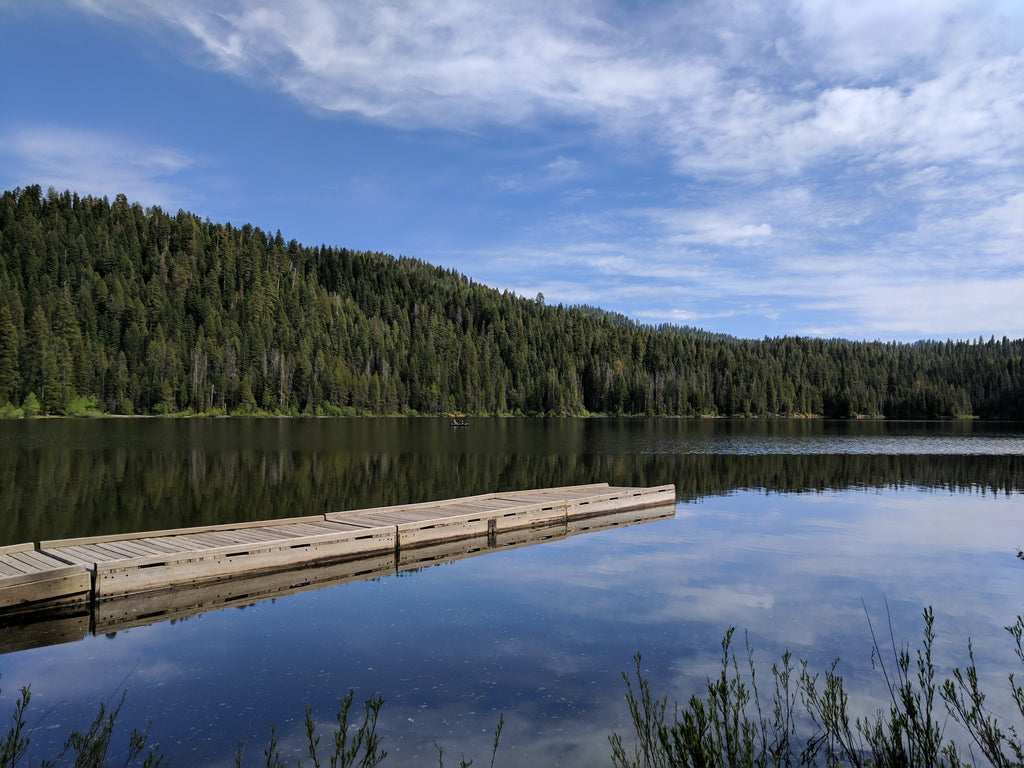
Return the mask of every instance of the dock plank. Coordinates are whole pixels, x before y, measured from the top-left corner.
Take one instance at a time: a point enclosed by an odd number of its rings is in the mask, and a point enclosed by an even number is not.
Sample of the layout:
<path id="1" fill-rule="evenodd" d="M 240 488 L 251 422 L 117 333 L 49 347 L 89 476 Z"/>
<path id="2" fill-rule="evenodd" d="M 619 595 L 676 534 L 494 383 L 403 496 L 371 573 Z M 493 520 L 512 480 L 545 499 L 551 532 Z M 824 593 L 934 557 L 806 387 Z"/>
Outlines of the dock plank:
<path id="1" fill-rule="evenodd" d="M 6 613 L 14 612 L 35 611 L 81 604 L 88 601 L 91 591 L 91 576 L 87 567 L 80 564 L 72 565 L 37 551 L 34 545 L 14 545 L 0 549 L 0 609 Z"/>
<path id="2" fill-rule="evenodd" d="M 106 542 L 98 546 L 104 551 L 119 555 L 122 558 L 131 558 L 147 556 L 155 553 L 152 549 L 143 547 L 130 540 L 121 542 Z"/>
<path id="3" fill-rule="evenodd" d="M 303 536 L 318 535 L 327 532 L 323 529 L 311 524 L 307 524 L 303 525 L 288 526 L 286 533 L 290 535 L 294 535 L 299 537 Z"/>
<path id="4" fill-rule="evenodd" d="M 91 565 L 93 561 L 86 553 L 80 552 L 77 547 L 70 546 L 57 549 L 51 549 L 45 550 L 45 553 L 66 564 L 76 564 Z"/>
<path id="5" fill-rule="evenodd" d="M 99 544 L 85 545 L 82 548 L 87 551 L 89 555 L 93 557 L 95 562 L 106 562 L 126 559 L 133 556 L 124 551 L 117 542 L 104 542 Z"/>
<path id="6" fill-rule="evenodd" d="M 174 537 L 159 537 L 155 538 L 149 538 L 137 539 L 137 541 L 144 544 L 153 550 L 154 554 L 161 553 L 174 553 L 188 550 L 189 548 L 184 544 L 175 540 Z"/>
<path id="7" fill-rule="evenodd" d="M 19 564 L 6 558 L 0 561 L 0 575 L 5 576 L 17 576 L 25 573 L 25 569 Z"/>
<path id="8" fill-rule="evenodd" d="M 272 533 L 263 531 L 257 532 L 260 529 L 240 529 L 231 532 L 232 540 L 237 543 L 257 543 L 276 538 Z"/>
<path id="9" fill-rule="evenodd" d="M 23 563 L 28 572 L 38 572 L 48 570 L 53 567 L 53 560 L 33 550 L 16 553 L 12 553 L 9 557 L 11 562 Z"/>
<path id="10" fill-rule="evenodd" d="M 0 610 L 15 602 L 52 596 L 53 590 L 66 588 L 80 595 L 84 582 L 94 601 L 238 579 L 258 580 L 268 574 L 375 557 L 421 563 L 469 552 L 532 541 L 650 519 L 658 516 L 630 512 L 662 504 L 674 514 L 675 487 L 633 488 L 598 484 L 488 493 L 473 496 L 280 519 L 67 539 L 0 547 Z"/>
<path id="11" fill-rule="evenodd" d="M 200 542 L 205 548 L 215 548 L 225 546 L 236 546 L 249 544 L 253 542 L 242 541 L 231 532 L 204 532 L 195 534 L 189 537 L 194 541 Z"/>
<path id="12" fill-rule="evenodd" d="M 25 551 L 32 551 L 35 549 L 35 545 L 31 542 L 21 543 L 22 544 L 6 545 L 0 548 L 0 556 L 13 553 Z"/>
<path id="13" fill-rule="evenodd" d="M 81 563 L 92 565 L 99 559 L 110 559 L 108 558 L 98 557 L 94 545 L 87 545 L 79 546 L 78 545 L 52 550 L 45 550 L 46 553 L 59 558 L 67 558 L 72 562 Z"/>

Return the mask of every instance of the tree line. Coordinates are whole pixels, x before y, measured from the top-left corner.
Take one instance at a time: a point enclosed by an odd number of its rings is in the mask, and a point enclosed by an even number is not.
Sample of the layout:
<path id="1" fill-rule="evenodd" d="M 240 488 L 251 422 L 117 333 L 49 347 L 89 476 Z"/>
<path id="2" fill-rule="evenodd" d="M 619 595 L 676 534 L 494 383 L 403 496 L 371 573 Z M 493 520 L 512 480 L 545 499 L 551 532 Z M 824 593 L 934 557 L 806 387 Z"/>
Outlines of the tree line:
<path id="1" fill-rule="evenodd" d="M 215 223 L 183 210 L 174 215 L 118 197 L 112 200 L 31 186 L 0 195 L 0 405 L 6 412 L 72 414 L 91 409 L 114 414 L 205 413 L 315 415 L 444 413 L 582 415 L 587 414 L 702 415 L 1024 419 L 1024 340 L 923 341 L 912 344 L 792 337 L 745 340 L 689 328 L 642 325 L 592 307 L 554 305 L 486 287 L 456 272 L 410 258 L 325 246 L 306 246 L 252 226 Z"/>

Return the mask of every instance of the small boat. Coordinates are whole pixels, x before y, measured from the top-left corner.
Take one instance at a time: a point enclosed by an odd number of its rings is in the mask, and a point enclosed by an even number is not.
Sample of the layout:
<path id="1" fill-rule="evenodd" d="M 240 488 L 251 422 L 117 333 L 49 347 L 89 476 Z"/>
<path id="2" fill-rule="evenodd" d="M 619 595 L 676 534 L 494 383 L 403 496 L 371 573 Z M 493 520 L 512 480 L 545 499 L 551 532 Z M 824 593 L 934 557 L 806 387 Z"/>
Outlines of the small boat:
<path id="1" fill-rule="evenodd" d="M 450 425 L 452 427 L 468 427 L 469 425 L 465 414 L 459 413 L 446 413 L 445 415 L 451 418 Z"/>

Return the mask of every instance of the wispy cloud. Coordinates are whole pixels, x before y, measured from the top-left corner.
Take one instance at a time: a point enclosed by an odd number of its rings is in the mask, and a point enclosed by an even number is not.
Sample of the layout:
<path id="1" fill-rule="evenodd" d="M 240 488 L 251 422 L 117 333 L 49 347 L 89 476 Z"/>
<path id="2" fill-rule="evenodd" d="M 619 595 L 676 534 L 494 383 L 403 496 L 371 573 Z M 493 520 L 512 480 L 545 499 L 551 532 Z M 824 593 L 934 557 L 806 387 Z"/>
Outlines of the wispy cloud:
<path id="1" fill-rule="evenodd" d="M 27 179 L 42 185 L 79 192 L 113 196 L 123 192 L 131 201 L 146 204 L 167 204 L 192 202 L 184 184 L 179 181 L 182 175 L 197 168 L 201 164 L 197 158 L 180 149 L 149 144 L 116 134 L 52 126 L 36 126 L 17 130 L 4 137 L 2 153 L 7 156 L 7 175 L 14 179 Z"/>
<path id="2" fill-rule="evenodd" d="M 679 243 L 720 245 L 728 244 L 741 245 L 751 245 L 761 242 L 772 235 L 772 225 L 766 222 L 754 222 L 740 210 L 717 211 L 676 209 L 674 210 L 649 210 L 642 213 L 665 230 L 668 242 Z"/>
<path id="3" fill-rule="evenodd" d="M 78 6 L 116 21 L 152 28 L 184 59 L 289 95 L 313 114 L 339 114 L 402 129 L 442 129 L 476 136 L 495 127 L 529 137 L 555 125 L 586 135 L 592 156 L 605 155 L 611 168 L 620 153 L 667 166 L 675 184 L 662 185 L 647 208 L 606 199 L 573 217 L 524 225 L 517 242 L 523 271 L 500 279 L 525 286 L 532 252 L 611 274 L 612 263 L 636 277 L 663 276 L 648 302 L 617 308 L 678 316 L 678 302 L 661 303 L 656 294 L 697 292 L 709 302 L 740 295 L 743 304 L 681 310 L 695 315 L 761 313 L 766 320 L 828 304 L 850 332 L 973 334 L 999 321 L 1009 333 L 1024 334 L 1024 320 L 1001 288 L 1024 280 L 1024 253 L 1020 251 L 1024 168 L 1024 12 L 1010 0 L 871 0 L 847 5 L 806 0 L 696 3 L 633 7 L 606 0 L 574 3 L 378 2 L 239 2 L 79 0 Z M 574 152 L 555 150 L 532 167 L 480 174 L 495 189 L 526 196 L 580 179 L 585 165 Z M 1001 279 L 978 304 L 986 282 L 966 291 L 965 269 L 975 276 L 1000 271 Z M 571 296 L 602 296 L 606 288 L 557 277 Z M 481 280 L 511 267 L 507 261 L 474 265 Z M 690 185 L 715 191 L 708 201 L 670 191 Z M 936 312 L 921 298 L 926 291 L 950 299 Z M 171 164 L 150 166 L 150 179 L 174 174 Z"/>
<path id="4" fill-rule="evenodd" d="M 545 168 L 549 180 L 558 183 L 562 183 L 576 178 L 580 174 L 581 165 L 579 161 L 571 158 L 559 155 L 555 160 L 548 163 Z"/>

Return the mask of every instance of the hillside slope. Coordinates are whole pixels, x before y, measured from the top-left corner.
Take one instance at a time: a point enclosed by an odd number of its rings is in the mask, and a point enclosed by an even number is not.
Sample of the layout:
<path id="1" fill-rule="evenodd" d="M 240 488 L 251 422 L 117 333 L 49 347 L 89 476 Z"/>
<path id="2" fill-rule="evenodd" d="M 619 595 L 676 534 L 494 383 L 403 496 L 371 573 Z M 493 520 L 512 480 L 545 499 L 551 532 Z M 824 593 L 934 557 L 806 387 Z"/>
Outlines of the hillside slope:
<path id="1" fill-rule="evenodd" d="M 904 344 L 796 338 L 741 340 L 690 329 L 645 327 L 593 308 L 553 306 L 486 287 L 459 274 L 412 259 L 325 246 L 307 247 L 253 227 L 213 223 L 190 213 L 145 209 L 120 195 L 113 201 L 34 187 L 4 192 L 0 198 L 0 405 L 35 399 L 47 413 L 73 412 L 89 401 L 110 414 L 197 412 L 312 414 L 443 412 L 551 414 L 616 413 L 664 415 L 878 415 L 894 418 L 955 417 L 1024 418 L 1024 342 L 1017 340 Z"/>

